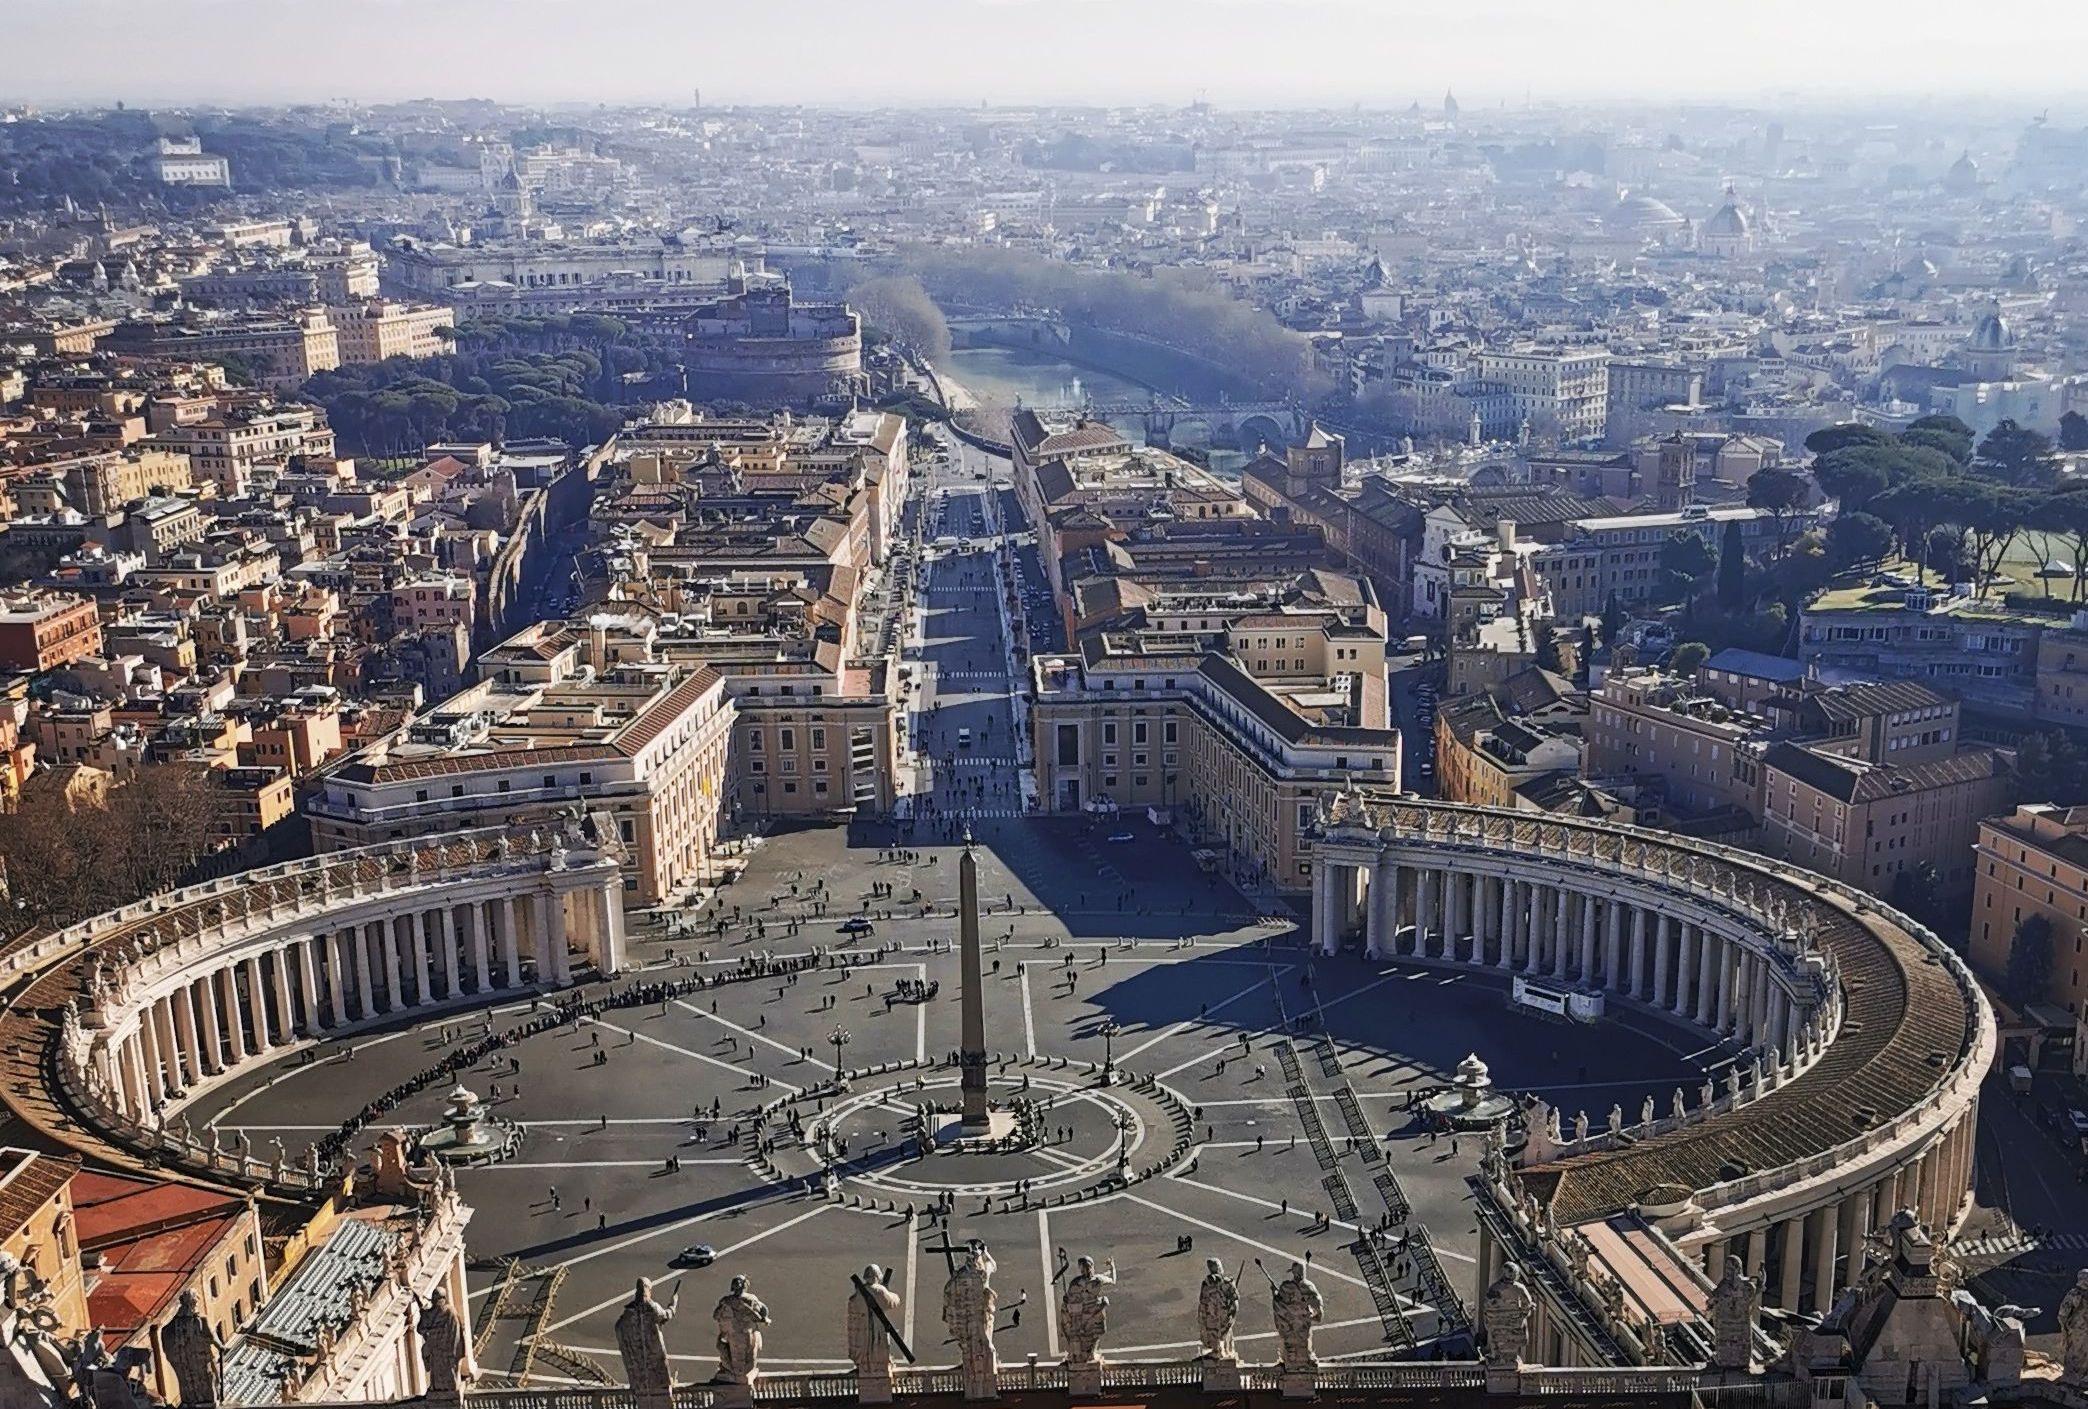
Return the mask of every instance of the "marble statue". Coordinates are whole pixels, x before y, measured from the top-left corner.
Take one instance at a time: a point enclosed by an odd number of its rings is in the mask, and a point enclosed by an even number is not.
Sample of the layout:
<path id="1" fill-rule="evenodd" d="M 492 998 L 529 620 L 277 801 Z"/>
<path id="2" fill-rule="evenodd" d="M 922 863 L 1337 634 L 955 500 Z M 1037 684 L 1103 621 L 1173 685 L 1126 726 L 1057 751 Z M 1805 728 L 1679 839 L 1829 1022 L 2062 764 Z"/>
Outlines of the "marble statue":
<path id="1" fill-rule="evenodd" d="M 214 1327 L 199 1313 L 197 1294 L 190 1288 L 181 1293 L 177 1310 L 160 1332 L 161 1349 L 179 1382 L 182 1409 L 214 1409 L 218 1402 L 223 1344 Z"/>
<path id="2" fill-rule="evenodd" d="M 763 1327 L 771 1321 L 767 1307 L 748 1290 L 748 1278 L 735 1275 L 730 1281 L 727 1292 L 716 1304 L 712 1317 L 718 1329 L 717 1344 L 719 1365 L 712 1383 L 752 1385 L 757 1377 Z"/>
<path id="3" fill-rule="evenodd" d="M 673 1385 L 665 1339 L 665 1328 L 678 1307 L 679 1285 L 665 1307 L 652 1298 L 652 1281 L 642 1276 L 636 1280 L 634 1297 L 625 1305 L 614 1326 L 627 1384 L 637 1395 L 664 1398 Z"/>
<path id="4" fill-rule="evenodd" d="M 2066 1292 L 2059 1305 L 2057 1315 L 2061 1339 L 2061 1377 L 2063 1383 L 2076 1388 L 2088 1388 L 2088 1268 L 2078 1274 L 2075 1285 Z"/>
<path id="5" fill-rule="evenodd" d="M 416 1296 L 417 1316 L 415 1327 L 420 1339 L 420 1354 L 428 1386 L 427 1395 L 430 1400 L 456 1400 L 459 1396 L 460 1371 L 464 1371 L 461 1378 L 468 1378 L 464 1333 L 459 1319 L 449 1304 L 446 1289 L 437 1285 L 428 1301 L 422 1304 Z"/>
<path id="6" fill-rule="evenodd" d="M 993 1338 L 998 1297 L 989 1282 L 996 1265 L 984 1241 L 971 1241 L 962 1261 L 945 1284 L 942 1318 L 958 1348 L 967 1398 L 997 1398 L 997 1363 Z"/>
<path id="7" fill-rule="evenodd" d="M 1671 1114 L 1673 1118 L 1679 1121 L 1685 1118 L 1686 1112 L 1685 1097 L 1682 1089 L 1678 1086 L 1673 1093 L 1671 1105 Z"/>
<path id="8" fill-rule="evenodd" d="M 1202 1357 L 1227 1364 L 1238 1360 L 1234 1344 L 1234 1332 L 1240 1302 L 1237 1279 L 1227 1277 L 1222 1262 L 1215 1258 L 1208 1258 L 1207 1271 L 1200 1288 L 1197 1306 L 1198 1326 Z"/>
<path id="9" fill-rule="evenodd" d="M 901 1298 L 884 1284 L 882 1268 L 874 1264 L 865 1267 L 861 1275 L 862 1290 L 851 1289 L 846 1316 L 848 1354 L 858 1376 L 887 1374 L 891 1363 L 891 1340 L 887 1324 L 896 1324 L 902 1312 Z M 875 1312 L 883 1312 L 882 1320 Z"/>
<path id="10" fill-rule="evenodd" d="M 1715 1086 L 1711 1079 L 1707 1077 L 1703 1082 L 1700 1088 L 1700 1105 L 1706 1108 L 1713 1104 L 1715 1097 Z"/>
<path id="11" fill-rule="evenodd" d="M 1575 1141 L 1583 1141 L 1588 1137 L 1589 1119 L 1585 1110 L 1580 1110 L 1575 1117 L 1573 1127 Z"/>
<path id="12" fill-rule="evenodd" d="M 1528 1346 L 1534 1303 L 1519 1267 L 1510 1262 L 1499 1278 L 1487 1289 L 1482 1308 L 1482 1327 L 1486 1336 L 1485 1358 L 1488 1365 L 1503 1368 L 1518 1367 Z"/>
<path id="13" fill-rule="evenodd" d="M 1651 1125 L 1655 1118 L 1655 1105 L 1653 1097 L 1649 1094 L 1643 1099 L 1641 1113 L 1641 1125 Z"/>
<path id="14" fill-rule="evenodd" d="M 1324 1305 L 1317 1287 L 1306 1275 L 1302 1264 L 1294 1261 L 1285 1280 L 1272 1289 L 1272 1313 L 1279 1344 L 1281 1368 L 1286 1372 L 1301 1372 L 1316 1368 L 1312 1344 L 1314 1328 L 1324 1315 Z"/>
<path id="15" fill-rule="evenodd" d="M 1753 1357 L 1753 1345 L 1762 1296 L 1761 1278 L 1746 1276 L 1741 1258 L 1728 1256 L 1723 1275 L 1713 1290 L 1709 1301 L 1713 1334 L 1713 1364 L 1722 1369 L 1743 1370 L 1750 1368 Z"/>
<path id="16" fill-rule="evenodd" d="M 1624 1127 L 1623 1112 L 1620 1104 L 1613 1104 L 1609 1114 L 1609 1129 L 1611 1133 L 1620 1133 Z"/>
<path id="17" fill-rule="evenodd" d="M 1109 1300 L 1105 1289 L 1115 1284 L 1116 1276 L 1112 1258 L 1099 1273 L 1091 1256 L 1082 1256 L 1077 1259 L 1075 1275 L 1069 1279 L 1062 1295 L 1059 1316 L 1060 1328 L 1068 1346 L 1066 1358 L 1067 1364 L 1087 1364 L 1095 1361 L 1097 1347 L 1106 1331 Z"/>

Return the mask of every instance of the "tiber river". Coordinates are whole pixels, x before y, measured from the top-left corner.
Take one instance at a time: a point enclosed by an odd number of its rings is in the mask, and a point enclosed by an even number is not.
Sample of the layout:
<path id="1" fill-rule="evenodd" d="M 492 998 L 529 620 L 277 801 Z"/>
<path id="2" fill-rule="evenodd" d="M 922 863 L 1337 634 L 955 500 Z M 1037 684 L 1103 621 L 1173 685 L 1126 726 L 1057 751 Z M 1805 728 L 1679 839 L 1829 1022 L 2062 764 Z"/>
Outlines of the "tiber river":
<path id="1" fill-rule="evenodd" d="M 1097 404 L 1144 405 L 1152 394 L 1143 386 L 1109 373 L 1075 365 L 1035 351 L 994 347 L 953 348 L 943 363 L 954 379 L 980 401 L 1037 406 L 1077 406 L 1091 399 Z M 1222 449 L 1211 452 L 1212 469 L 1231 476 L 1249 458 L 1239 451 Z M 1176 444 L 1208 449 L 1201 422 L 1186 421 L 1177 428 Z M 1142 416 L 1118 417 L 1111 423 L 1135 444 L 1143 443 L 1144 428 Z"/>

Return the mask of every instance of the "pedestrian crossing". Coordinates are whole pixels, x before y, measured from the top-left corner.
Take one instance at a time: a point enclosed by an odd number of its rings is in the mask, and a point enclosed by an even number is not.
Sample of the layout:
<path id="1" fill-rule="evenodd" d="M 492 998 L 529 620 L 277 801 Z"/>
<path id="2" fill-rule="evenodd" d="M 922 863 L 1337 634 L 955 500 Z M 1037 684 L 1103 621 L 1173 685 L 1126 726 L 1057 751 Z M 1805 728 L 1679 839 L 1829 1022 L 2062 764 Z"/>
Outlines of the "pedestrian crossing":
<path id="1" fill-rule="evenodd" d="M 947 680 L 1005 682 L 1011 678 L 1007 671 L 950 671 L 938 669 L 934 673 L 934 678 L 939 681 Z"/>
<path id="2" fill-rule="evenodd" d="M 1951 1252 L 1960 1258 L 1999 1256 L 2044 1250 L 2059 1251 L 2076 1251 L 2088 1248 L 2088 1233 L 2074 1232 L 2059 1233 L 2040 1237 L 2021 1230 L 1957 1242 L 1951 1245 Z"/>
<path id="3" fill-rule="evenodd" d="M 1011 768 L 1017 766 L 1017 758 L 1009 756 L 960 754 L 955 760 L 945 760 L 932 765 L 938 767 L 977 768 Z"/>

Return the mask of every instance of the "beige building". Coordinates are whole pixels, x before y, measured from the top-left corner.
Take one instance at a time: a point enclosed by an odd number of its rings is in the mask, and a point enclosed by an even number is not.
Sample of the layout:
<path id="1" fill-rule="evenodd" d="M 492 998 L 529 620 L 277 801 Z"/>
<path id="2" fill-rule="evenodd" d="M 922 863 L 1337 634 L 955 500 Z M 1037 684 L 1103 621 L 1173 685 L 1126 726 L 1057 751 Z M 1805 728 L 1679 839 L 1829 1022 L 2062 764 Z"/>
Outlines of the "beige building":
<path id="1" fill-rule="evenodd" d="M 1978 825 L 1969 954 L 1973 967 L 1992 984 L 2005 976 L 2017 926 L 2031 915 L 2042 915 L 2051 922 L 2052 975 L 2045 1000 L 2062 1005 L 2079 1020 L 2088 1019 L 2088 873 L 2088 807 L 2021 803 L 2012 814 L 1988 817 Z"/>
<path id="2" fill-rule="evenodd" d="M 1400 771 L 1400 739 L 1396 730 L 1324 723 L 1308 704 L 1258 681 L 1236 660 L 1222 653 L 1111 653 L 1103 640 L 1093 637 L 1080 654 L 1038 657 L 1032 664 L 1036 698 L 1031 720 L 1038 794 L 1047 810 L 1064 814 L 1110 807 L 1177 810 L 1189 838 L 1245 881 L 1293 891 L 1306 885 L 1310 872 L 1310 835 L 1319 798 L 1355 781 L 1397 789 Z"/>
<path id="3" fill-rule="evenodd" d="M 342 365 L 374 364 L 395 356 L 425 358 L 449 351 L 450 341 L 438 331 L 455 327 L 455 312 L 449 307 L 402 303 L 379 298 L 360 303 L 330 306 L 327 313 L 337 333 L 339 360 Z"/>
<path id="4" fill-rule="evenodd" d="M 2005 806 L 2011 777 L 1998 752 L 1975 748 L 1923 762 L 1878 764 L 1792 743 L 1770 745 L 1763 757 L 1764 803 L 1759 850 L 1888 898 L 1900 874 L 1933 865 L 1943 893 L 1961 893 L 1973 880 L 1970 848 L 1981 820 Z"/>
<path id="5" fill-rule="evenodd" d="M 294 456 L 332 456 L 336 444 L 321 408 L 298 405 L 232 409 L 197 421 L 172 426 L 154 438 L 163 449 L 187 455 L 196 481 L 214 484 L 221 496 L 243 496 L 257 467 L 282 464 Z"/>
<path id="6" fill-rule="evenodd" d="M 249 367 L 259 385 L 277 391 L 291 391 L 315 373 L 341 366 L 338 332 L 324 308 L 315 307 L 290 314 L 228 317 L 192 323 L 156 322 L 128 322 L 120 325 L 102 342 L 104 350 L 145 358 L 191 362 L 237 360 Z"/>
<path id="7" fill-rule="evenodd" d="M 484 678 L 409 725 L 349 755 L 321 773 L 319 789 L 306 801 L 315 850 L 326 851 L 474 827 L 550 821 L 581 807 L 608 816 L 622 845 L 626 895 L 638 903 L 653 904 L 710 877 L 723 799 L 730 788 L 729 749 L 735 711 L 722 677 L 709 669 L 614 657 L 604 632 L 539 623 L 479 657 Z"/>
<path id="8" fill-rule="evenodd" d="M 1519 348 L 1505 351 L 1482 351 L 1475 356 L 1472 367 L 1480 381 L 1506 390 L 1516 424 L 1528 423 L 1537 433 L 1553 435 L 1565 440 L 1581 440 L 1602 435 L 1607 417 L 1609 352 L 1600 348 Z"/>

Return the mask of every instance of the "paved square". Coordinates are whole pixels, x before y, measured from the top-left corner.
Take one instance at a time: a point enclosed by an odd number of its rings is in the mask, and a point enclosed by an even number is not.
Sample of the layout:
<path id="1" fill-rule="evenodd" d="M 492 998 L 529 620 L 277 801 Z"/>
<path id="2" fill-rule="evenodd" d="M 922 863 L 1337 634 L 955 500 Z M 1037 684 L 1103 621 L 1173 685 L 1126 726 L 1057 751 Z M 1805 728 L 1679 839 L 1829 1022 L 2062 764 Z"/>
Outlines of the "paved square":
<path id="1" fill-rule="evenodd" d="M 1134 843 L 1110 845 L 1078 823 L 1014 818 L 978 822 L 987 943 L 986 1012 L 996 1097 L 1038 1100 L 1052 1143 L 1020 1152 L 919 1154 L 904 1132 L 920 1101 L 954 1101 L 957 992 L 954 844 L 914 844 L 919 861 L 890 860 L 891 837 L 869 829 L 809 828 L 762 841 L 743 876 L 677 935 L 650 916 L 633 916 L 635 972 L 585 991 L 591 999 L 702 973 L 706 987 L 522 1039 L 472 1068 L 463 1081 L 522 1133 L 512 1159 L 460 1171 L 459 1186 L 475 1208 L 473 1305 L 489 1373 L 551 1384 L 617 1373 L 612 1321 L 640 1274 L 682 1287 L 688 1328 L 671 1337 L 685 1380 L 710 1374 L 708 1309 L 733 1273 L 746 1273 L 777 1319 L 764 1357 L 776 1370 L 843 1368 L 847 1273 L 877 1263 L 906 1301 L 902 1327 L 923 1363 L 952 1359 L 939 1318 L 945 1243 L 983 1237 L 996 1253 L 1003 1358 L 1057 1357 L 1056 1288 L 1065 1257 L 1114 1258 L 1119 1278 L 1105 1351 L 1122 1357 L 1193 1355 L 1193 1295 L 1208 1255 L 1245 1276 L 1241 1337 L 1250 1355 L 1274 1345 L 1259 1261 L 1272 1276 L 1306 1257 L 1328 1306 L 1320 1353 L 1333 1358 L 1400 1351 L 1440 1330 L 1431 1290 L 1396 1242 L 1359 1248 L 1356 1229 L 1379 1224 L 1393 1188 L 1434 1242 L 1450 1286 L 1469 1300 L 1475 1239 L 1463 1181 L 1480 1154 L 1477 1140 L 1430 1139 L 1409 1126 L 1405 1100 L 1476 1050 L 1503 1086 L 1599 1114 L 1700 1080 L 1682 1029 L 1575 1028 L 1508 1011 L 1502 986 L 1452 970 L 1307 956 L 1291 926 L 1262 923 L 1244 898 L 1196 870 L 1185 848 L 1138 823 Z M 207 1094 L 190 1118 L 298 1152 L 484 1029 L 480 1012 L 327 1043 Z M 433 1127 L 451 1083 L 439 1080 L 376 1118 L 351 1143 L 363 1153 L 385 1127 Z M 726 982 L 752 958 L 777 966 L 820 949 L 818 965 Z M 858 1073 L 844 1097 L 828 1091 L 837 1029 L 845 1029 L 842 1064 Z M 837 932 L 843 918 L 867 908 L 876 933 L 857 939 Z M 819 1191 L 819 1134 L 838 1172 L 834 1197 Z M 715 1264 L 677 1270 L 676 1254 L 704 1243 Z M 499 1031 L 526 1019 L 528 1002 L 492 1014 Z M 1100 1088 L 1105 1048 L 1128 1081 Z M 917 1002 L 901 981 L 939 986 Z M 772 1108 L 760 1140 L 751 1113 Z"/>

